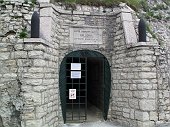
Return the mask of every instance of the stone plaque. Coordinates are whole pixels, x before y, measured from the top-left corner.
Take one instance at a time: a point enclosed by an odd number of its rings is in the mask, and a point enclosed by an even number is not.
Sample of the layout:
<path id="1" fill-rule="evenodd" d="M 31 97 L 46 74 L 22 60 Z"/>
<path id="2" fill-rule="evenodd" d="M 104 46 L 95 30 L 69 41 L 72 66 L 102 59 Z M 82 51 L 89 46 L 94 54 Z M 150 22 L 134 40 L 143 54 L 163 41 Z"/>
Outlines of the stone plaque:
<path id="1" fill-rule="evenodd" d="M 70 29 L 70 39 L 71 43 L 80 44 L 102 44 L 102 30 L 101 28 L 93 27 L 73 27 L 71 28 Z"/>

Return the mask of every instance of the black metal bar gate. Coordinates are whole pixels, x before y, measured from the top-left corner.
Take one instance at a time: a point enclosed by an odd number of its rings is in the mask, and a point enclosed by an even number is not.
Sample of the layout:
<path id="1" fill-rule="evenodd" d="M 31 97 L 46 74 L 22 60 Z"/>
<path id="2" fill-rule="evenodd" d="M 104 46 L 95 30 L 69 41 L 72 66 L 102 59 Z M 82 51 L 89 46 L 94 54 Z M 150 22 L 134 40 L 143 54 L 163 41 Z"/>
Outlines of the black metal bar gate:
<path id="1" fill-rule="evenodd" d="M 104 93 L 103 102 L 103 117 L 106 121 L 108 112 L 110 95 L 111 81 L 111 77 L 110 66 L 105 56 L 95 51 L 85 50 L 80 50 L 69 53 L 65 58 L 64 58 L 60 66 L 59 79 L 59 83 L 60 95 L 61 105 L 64 123 L 69 122 L 81 122 L 86 121 L 87 117 L 87 58 L 101 58 L 103 61 L 103 89 Z"/>
<path id="2" fill-rule="evenodd" d="M 66 62 L 66 78 L 67 76 L 66 83 L 66 121 L 68 122 L 70 122 L 75 121 L 73 122 L 79 121 L 77 122 L 85 121 L 87 118 L 87 58 L 73 57 L 67 57 Z M 74 64 L 78 66 L 80 65 L 79 69 L 73 68 L 72 65 L 74 65 Z M 72 95 L 76 97 L 71 97 Z M 73 90 L 72 94 L 71 91 L 71 90 Z"/>

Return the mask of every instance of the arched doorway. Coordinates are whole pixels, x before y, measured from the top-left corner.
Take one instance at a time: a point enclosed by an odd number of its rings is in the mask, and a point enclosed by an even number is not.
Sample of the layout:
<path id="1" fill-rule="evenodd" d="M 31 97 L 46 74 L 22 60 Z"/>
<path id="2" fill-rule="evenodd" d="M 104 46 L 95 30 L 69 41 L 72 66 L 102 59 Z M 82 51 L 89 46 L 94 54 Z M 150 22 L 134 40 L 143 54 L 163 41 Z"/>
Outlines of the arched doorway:
<path id="1" fill-rule="evenodd" d="M 59 84 L 60 94 L 62 113 L 63 115 L 64 123 L 69 122 L 80 122 L 88 120 L 89 114 L 93 112 L 92 116 L 93 115 L 95 114 L 94 109 L 96 109 L 101 112 L 102 117 L 103 117 L 106 121 L 108 112 L 111 87 L 111 77 L 110 66 L 105 56 L 100 53 L 95 51 L 85 50 L 77 50 L 79 51 L 74 51 L 65 56 L 62 62 L 61 61 L 59 76 Z"/>

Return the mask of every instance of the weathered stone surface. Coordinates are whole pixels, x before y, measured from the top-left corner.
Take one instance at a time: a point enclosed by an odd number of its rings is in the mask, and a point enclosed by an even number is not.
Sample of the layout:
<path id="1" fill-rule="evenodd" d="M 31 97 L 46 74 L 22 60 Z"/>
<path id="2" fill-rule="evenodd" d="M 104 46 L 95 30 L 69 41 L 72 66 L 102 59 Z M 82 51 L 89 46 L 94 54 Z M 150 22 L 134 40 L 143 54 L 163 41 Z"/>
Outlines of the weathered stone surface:
<path id="1" fill-rule="evenodd" d="M 141 110 L 147 111 L 151 111 L 156 110 L 156 104 L 155 100 L 151 100 L 143 99 L 139 101 L 139 106 Z"/>
<path id="2" fill-rule="evenodd" d="M 40 5 L 40 8 L 36 5 L 33 9 L 31 4 L 23 4 L 17 1 L 13 2 L 8 2 L 6 8 L 1 7 L 0 24 L 0 52 L 0 126 L 4 126 L 6 127 L 10 125 L 13 127 L 17 126 L 28 127 L 39 127 L 56 127 L 63 122 L 59 97 L 58 95 L 60 91 L 58 89 L 59 83 L 59 72 L 60 64 L 65 55 L 72 51 L 85 49 L 94 50 L 101 53 L 108 59 L 112 75 L 112 89 L 110 101 L 110 108 L 108 114 L 108 119 L 111 120 L 115 119 L 124 125 L 138 127 L 151 127 L 160 121 L 169 121 L 170 116 L 169 113 L 170 109 L 169 102 L 170 95 L 169 90 L 169 61 L 170 55 L 169 44 L 166 48 L 158 47 L 157 42 L 136 43 L 137 41 L 133 11 L 129 7 L 122 3 L 121 8 L 110 9 L 108 8 L 105 9 L 106 13 L 103 13 L 103 7 L 97 7 L 79 6 L 72 14 L 71 10 L 65 10 L 63 6 L 57 5 L 57 6 L 45 3 Z M 85 28 L 103 29 L 100 33 L 100 39 L 94 44 L 93 40 L 98 36 L 95 36 L 92 40 L 89 34 L 84 34 L 81 36 L 85 36 L 89 35 L 89 37 L 82 37 L 90 40 L 93 44 L 75 44 L 73 40 L 71 44 L 70 32 L 70 28 L 80 27 Z M 38 10 L 40 9 L 41 26 L 41 37 L 46 40 L 43 40 L 39 38 L 18 40 L 16 38 L 23 28 L 26 28 L 28 36 L 30 38 L 30 20 L 33 10 Z M 163 28 L 158 32 L 163 35 L 165 27 L 161 26 L 166 22 L 156 25 L 154 23 L 155 29 L 159 26 Z M 165 38 L 159 40 L 168 40 L 165 34 Z M 93 29 L 90 34 L 92 34 Z"/>
<path id="3" fill-rule="evenodd" d="M 149 120 L 149 116 L 148 112 L 135 111 L 135 119 L 142 121 L 148 121 Z"/>

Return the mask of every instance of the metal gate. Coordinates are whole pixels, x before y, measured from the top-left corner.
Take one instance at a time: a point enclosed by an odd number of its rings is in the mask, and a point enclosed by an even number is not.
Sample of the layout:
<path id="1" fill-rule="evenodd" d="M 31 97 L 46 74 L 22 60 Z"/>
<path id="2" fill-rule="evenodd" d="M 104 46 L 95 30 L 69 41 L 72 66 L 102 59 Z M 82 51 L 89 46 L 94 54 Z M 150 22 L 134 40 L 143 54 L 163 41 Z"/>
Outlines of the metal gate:
<path id="1" fill-rule="evenodd" d="M 103 81 L 104 90 L 103 88 L 104 93 L 103 102 L 103 117 L 106 121 L 108 112 L 110 95 L 111 79 L 110 67 L 108 62 L 106 58 L 101 54 L 97 52 L 88 50 L 79 50 L 77 51 L 71 52 L 70 54 L 66 55 L 66 56 L 63 60 L 60 66 L 59 81 L 60 95 L 62 111 L 64 123 L 69 122 L 81 122 L 86 120 L 87 118 L 87 67 L 87 59 L 88 57 L 95 58 L 101 58 L 103 61 L 103 71 L 104 71 L 103 75 L 104 83 Z M 76 65 L 76 68 L 74 68 L 74 65 Z"/>
<path id="2" fill-rule="evenodd" d="M 87 58 L 73 57 L 67 57 L 66 62 L 66 100 L 66 121 L 68 122 L 77 121 L 82 122 L 80 121 L 85 121 L 87 118 L 87 65 Z"/>

